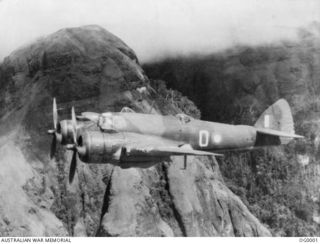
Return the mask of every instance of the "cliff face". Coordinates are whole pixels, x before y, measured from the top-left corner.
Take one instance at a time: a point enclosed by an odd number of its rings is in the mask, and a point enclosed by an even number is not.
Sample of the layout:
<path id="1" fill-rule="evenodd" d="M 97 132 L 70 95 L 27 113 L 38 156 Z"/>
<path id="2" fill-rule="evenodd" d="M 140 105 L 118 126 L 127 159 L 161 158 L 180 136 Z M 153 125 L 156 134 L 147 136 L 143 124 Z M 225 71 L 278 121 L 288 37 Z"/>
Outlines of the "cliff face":
<path id="1" fill-rule="evenodd" d="M 50 136 L 46 136 L 46 130 L 52 127 L 52 98 L 57 97 L 60 119 L 70 118 L 70 108 L 74 105 L 77 112 L 90 111 L 96 112 L 119 111 L 122 106 L 128 106 L 139 112 L 148 112 L 170 114 L 185 112 L 198 117 L 200 113 L 190 100 L 176 92 L 169 92 L 163 83 L 149 80 L 140 66 L 134 52 L 119 39 L 99 26 L 84 26 L 86 27 L 64 29 L 17 50 L 4 60 L 0 67 L 0 167 L 0 236 L 44 235 L 51 236 L 73 235 L 78 236 L 252 236 L 267 236 L 271 233 L 252 215 L 238 197 L 228 189 L 220 173 L 218 164 L 214 159 L 190 157 L 188 170 L 182 170 L 182 160 L 179 156 L 148 169 L 122 169 L 106 164 L 89 164 L 79 163 L 74 183 L 70 186 L 67 179 L 71 154 L 61 147 L 58 148 L 57 159 L 49 160 Z M 135 88 L 146 86 L 150 93 L 142 95 Z M 170 99 L 165 95 L 172 94 Z"/>
<path id="2" fill-rule="evenodd" d="M 178 90 L 194 101 L 201 111 L 202 119 L 229 123 L 253 125 L 261 113 L 271 104 L 281 97 L 287 99 L 292 108 L 297 134 L 305 135 L 306 139 L 293 142 L 287 146 L 259 150 L 249 153 L 230 153 L 223 161 L 219 162 L 220 168 L 228 186 L 244 201 L 249 208 L 261 221 L 269 226 L 275 235 L 319 235 L 319 205 L 320 201 L 319 188 L 319 141 L 320 129 L 319 125 L 320 65 L 320 23 L 314 23 L 299 31 L 299 40 L 295 42 L 285 42 L 256 47 L 237 47 L 218 53 L 206 56 L 201 56 L 170 58 L 156 63 L 145 64 L 144 68 L 150 78 L 165 80 L 168 87 Z"/>

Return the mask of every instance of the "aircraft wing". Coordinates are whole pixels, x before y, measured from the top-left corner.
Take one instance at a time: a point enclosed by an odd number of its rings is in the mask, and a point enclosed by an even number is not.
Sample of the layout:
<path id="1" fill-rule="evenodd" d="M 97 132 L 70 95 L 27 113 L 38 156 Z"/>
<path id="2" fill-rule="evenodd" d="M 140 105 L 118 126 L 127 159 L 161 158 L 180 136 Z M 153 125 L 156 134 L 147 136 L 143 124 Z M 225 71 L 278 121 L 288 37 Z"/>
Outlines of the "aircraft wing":
<path id="1" fill-rule="evenodd" d="M 276 130 L 263 128 L 257 128 L 257 132 L 260 132 L 258 133 L 274 136 L 284 137 L 293 138 L 305 138 L 302 136 L 298 135 L 284 132 Z"/>
<path id="2" fill-rule="evenodd" d="M 191 149 L 193 148 L 188 148 L 173 146 L 150 146 L 148 147 L 133 147 L 135 148 L 126 147 L 126 152 L 128 156 L 138 156 L 142 155 L 157 156 L 185 155 L 202 156 L 224 156 L 221 154 L 197 150 Z"/>
<path id="3" fill-rule="evenodd" d="M 126 142 L 121 151 L 125 152 L 126 156 L 149 156 L 162 157 L 178 155 L 182 155 L 215 156 L 223 156 L 222 154 L 218 154 L 210 152 L 198 150 L 193 149 L 190 144 L 183 144 L 183 142 L 176 141 L 168 139 L 159 136 L 136 134 L 138 133 L 121 133 L 126 137 Z"/>

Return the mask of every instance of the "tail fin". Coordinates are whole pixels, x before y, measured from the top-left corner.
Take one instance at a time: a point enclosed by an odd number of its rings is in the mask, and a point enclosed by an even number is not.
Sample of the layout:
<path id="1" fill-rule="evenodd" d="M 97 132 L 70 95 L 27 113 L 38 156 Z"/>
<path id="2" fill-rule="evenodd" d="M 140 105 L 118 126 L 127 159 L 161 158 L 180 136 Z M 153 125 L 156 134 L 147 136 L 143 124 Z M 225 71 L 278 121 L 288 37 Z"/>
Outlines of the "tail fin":
<path id="1" fill-rule="evenodd" d="M 301 136 L 295 135 L 293 118 L 290 107 L 288 103 L 285 99 L 280 99 L 272 105 L 261 115 L 257 121 L 254 126 L 257 128 L 257 132 L 268 135 L 278 136 L 280 140 L 281 144 L 286 144 L 294 138 L 301 138 Z"/>

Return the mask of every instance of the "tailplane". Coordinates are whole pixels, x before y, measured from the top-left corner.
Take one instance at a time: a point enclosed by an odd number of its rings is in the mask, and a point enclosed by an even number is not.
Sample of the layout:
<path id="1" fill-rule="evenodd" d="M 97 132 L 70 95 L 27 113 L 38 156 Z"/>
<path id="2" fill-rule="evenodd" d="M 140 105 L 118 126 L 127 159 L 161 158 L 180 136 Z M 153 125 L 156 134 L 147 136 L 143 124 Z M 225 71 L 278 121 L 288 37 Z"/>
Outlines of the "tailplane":
<path id="1" fill-rule="evenodd" d="M 285 99 L 280 99 L 272 105 L 261 115 L 257 121 L 254 126 L 256 127 L 258 135 L 257 134 L 259 140 L 259 133 L 260 135 L 260 140 L 263 140 L 258 144 L 264 144 L 265 137 L 271 138 L 273 137 L 277 137 L 279 144 L 286 144 L 294 138 L 303 138 L 303 137 L 295 134 L 294 128 L 294 124 L 292 115 L 290 107 L 288 103 Z"/>

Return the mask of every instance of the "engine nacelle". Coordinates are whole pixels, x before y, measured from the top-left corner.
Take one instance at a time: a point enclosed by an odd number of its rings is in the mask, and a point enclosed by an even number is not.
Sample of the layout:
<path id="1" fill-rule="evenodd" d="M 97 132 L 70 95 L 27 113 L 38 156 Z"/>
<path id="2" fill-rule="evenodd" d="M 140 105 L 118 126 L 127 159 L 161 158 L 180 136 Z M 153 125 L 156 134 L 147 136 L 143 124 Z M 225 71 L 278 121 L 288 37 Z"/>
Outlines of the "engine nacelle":
<path id="1" fill-rule="evenodd" d="M 113 160 L 119 161 L 121 152 L 121 149 L 124 144 L 125 138 L 119 133 L 105 133 L 98 131 L 84 131 L 78 139 L 78 153 L 79 157 L 83 162 L 92 163 L 112 163 Z"/>

